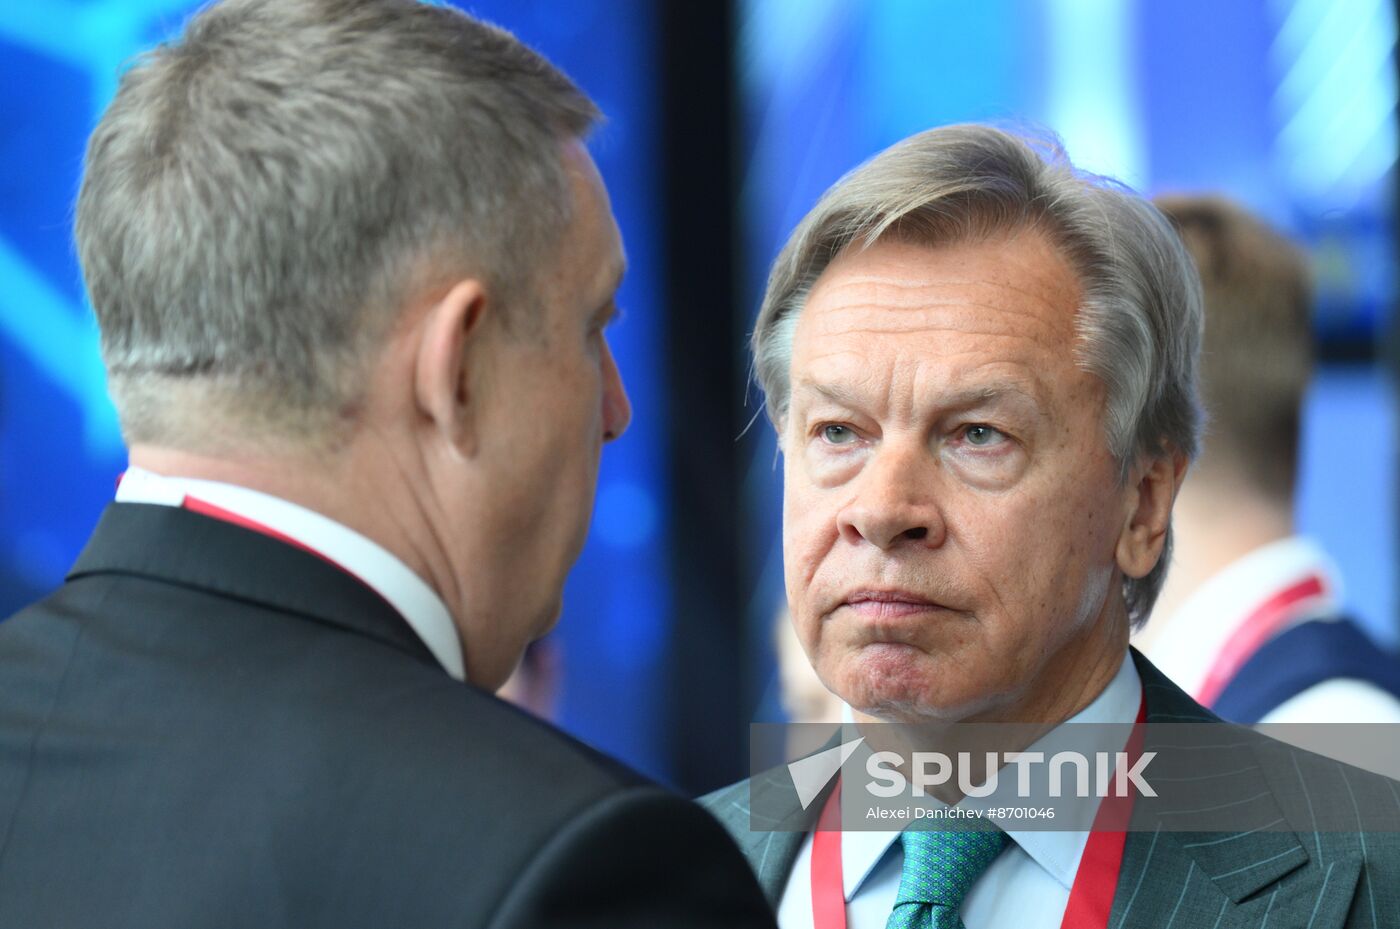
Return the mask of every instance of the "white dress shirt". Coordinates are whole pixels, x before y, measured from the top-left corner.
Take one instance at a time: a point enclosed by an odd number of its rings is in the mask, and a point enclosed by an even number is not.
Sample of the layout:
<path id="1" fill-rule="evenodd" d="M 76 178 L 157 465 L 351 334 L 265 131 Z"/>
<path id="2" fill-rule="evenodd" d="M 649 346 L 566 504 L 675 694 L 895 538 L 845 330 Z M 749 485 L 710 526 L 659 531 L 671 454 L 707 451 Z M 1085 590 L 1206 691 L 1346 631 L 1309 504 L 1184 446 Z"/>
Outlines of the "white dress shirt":
<path id="1" fill-rule="evenodd" d="M 458 680 L 465 680 L 464 660 L 459 637 L 448 609 L 436 592 L 402 561 L 372 540 L 325 516 L 272 495 L 224 482 L 161 475 L 134 466 L 126 471 L 117 487 L 116 502 L 182 506 L 187 496 L 212 505 L 267 528 L 315 552 L 362 581 L 398 611 L 447 672 Z"/>
<path id="2" fill-rule="evenodd" d="M 974 885 L 962 904 L 961 915 L 967 929 L 1013 926 L 1017 929 L 1059 929 L 1077 870 L 1089 836 L 1089 831 L 1017 831 L 1008 828 L 1009 844 Z M 846 831 L 841 834 L 841 860 L 848 929 L 883 929 L 895 903 L 903 867 L 903 854 L 898 831 Z M 1141 683 L 1132 659 L 1125 655 L 1117 674 L 1095 700 L 1066 722 L 1132 724 L 1136 720 L 1142 693 Z M 778 913 L 779 929 L 812 929 L 811 880 L 812 833 L 804 839 L 780 901 Z M 976 805 L 972 797 L 962 803 Z"/>
<path id="3" fill-rule="evenodd" d="M 1324 594 L 1308 600 L 1278 631 L 1312 620 L 1335 620 L 1339 615 L 1341 584 L 1335 565 L 1320 547 L 1307 538 L 1294 536 L 1265 545 L 1224 568 L 1195 590 L 1170 617 L 1164 617 L 1164 628 L 1151 646 L 1150 657 L 1155 665 L 1185 691 L 1199 700 L 1208 674 L 1228 640 L 1259 607 L 1278 593 L 1313 575 L 1323 580 Z M 1400 722 L 1400 701 L 1369 682 L 1336 678 L 1318 684 L 1285 701 L 1261 719 L 1260 723 Z"/>

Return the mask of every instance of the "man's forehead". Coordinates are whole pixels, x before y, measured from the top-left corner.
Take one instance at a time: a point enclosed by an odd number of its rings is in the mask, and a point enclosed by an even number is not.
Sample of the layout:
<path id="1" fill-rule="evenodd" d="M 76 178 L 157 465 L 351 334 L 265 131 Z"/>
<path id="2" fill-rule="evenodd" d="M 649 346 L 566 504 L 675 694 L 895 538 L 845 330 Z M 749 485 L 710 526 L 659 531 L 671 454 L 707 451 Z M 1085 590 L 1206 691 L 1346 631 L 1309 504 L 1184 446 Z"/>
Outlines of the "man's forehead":
<path id="1" fill-rule="evenodd" d="M 807 305 L 796 325 L 795 344 L 805 343 L 812 350 L 823 350 L 836 340 L 876 341 L 984 339 L 989 350 L 1000 339 L 1028 339 L 1048 345 L 1060 345 L 1075 339 L 1076 307 L 1049 307 L 1044 313 L 1023 303 L 974 296 L 975 285 L 944 290 L 941 294 L 926 291 L 900 305 L 882 296 L 850 292 Z"/>
<path id="2" fill-rule="evenodd" d="M 1039 233 L 978 243 L 933 247 L 900 242 L 882 243 L 837 259 L 814 287 L 795 324 L 790 369 L 793 400 L 804 405 L 826 401 L 847 407 L 863 407 L 899 396 L 943 409 L 992 406 L 1044 411 L 1071 396 L 1089 396 L 1091 375 L 1079 364 L 1079 333 L 1076 323 L 1081 293 L 1073 270 Z"/>
<path id="3" fill-rule="evenodd" d="M 1043 336 L 1072 337 L 1082 293 L 1077 277 L 1056 248 L 1039 232 L 1025 231 L 982 241 L 927 245 L 895 239 L 881 240 L 868 247 L 846 249 L 823 271 L 810 292 L 798 328 L 816 336 L 856 331 L 873 333 L 949 329 L 992 334 L 1009 331 L 1043 330 Z"/>
<path id="4" fill-rule="evenodd" d="M 581 251 L 578 260 L 591 270 L 589 287 L 601 293 L 611 293 L 619 287 L 627 269 L 626 253 L 604 181 L 587 150 L 581 142 L 573 140 L 563 146 L 563 158 L 573 195 L 572 209 L 575 247 Z"/>

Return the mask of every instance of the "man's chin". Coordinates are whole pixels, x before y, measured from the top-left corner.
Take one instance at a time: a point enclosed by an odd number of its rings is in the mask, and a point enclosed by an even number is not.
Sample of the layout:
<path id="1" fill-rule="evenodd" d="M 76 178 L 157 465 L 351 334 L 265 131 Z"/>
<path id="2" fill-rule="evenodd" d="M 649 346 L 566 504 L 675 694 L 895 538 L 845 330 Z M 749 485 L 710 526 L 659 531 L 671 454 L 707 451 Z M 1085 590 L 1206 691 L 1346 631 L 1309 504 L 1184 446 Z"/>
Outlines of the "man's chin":
<path id="1" fill-rule="evenodd" d="M 836 690 L 852 707 L 913 706 L 921 705 L 931 696 L 930 692 L 937 679 L 947 673 L 937 658 L 914 646 L 892 643 L 878 643 L 861 647 L 845 658 L 838 673 Z"/>
<path id="2" fill-rule="evenodd" d="M 833 690 L 849 705 L 859 718 L 889 722 L 922 723 L 955 722 L 977 713 L 988 702 L 985 694 L 967 692 L 965 687 L 950 687 L 950 677 L 959 671 L 923 652 L 908 646 L 868 647 L 836 675 Z"/>
<path id="3" fill-rule="evenodd" d="M 902 723 L 939 721 L 947 718 L 953 711 L 939 703 L 923 690 L 893 686 L 889 680 L 866 680 L 846 691 L 842 696 L 859 721 L 898 722 Z"/>

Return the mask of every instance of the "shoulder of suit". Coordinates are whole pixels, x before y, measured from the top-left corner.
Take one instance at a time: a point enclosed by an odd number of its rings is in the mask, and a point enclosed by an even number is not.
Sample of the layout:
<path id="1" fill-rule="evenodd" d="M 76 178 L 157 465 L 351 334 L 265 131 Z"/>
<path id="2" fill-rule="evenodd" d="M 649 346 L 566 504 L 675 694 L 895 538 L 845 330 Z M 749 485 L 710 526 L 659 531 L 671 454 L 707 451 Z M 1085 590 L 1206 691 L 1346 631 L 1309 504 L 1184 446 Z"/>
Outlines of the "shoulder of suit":
<path id="1" fill-rule="evenodd" d="M 696 801 L 732 832 L 740 826 L 747 828 L 749 817 L 750 791 L 751 780 L 747 778 L 700 796 Z"/>
<path id="2" fill-rule="evenodd" d="M 745 778 L 699 797 L 697 801 L 703 806 L 710 808 L 728 803 L 737 798 L 747 795 L 750 784 L 750 778 Z"/>
<path id="3" fill-rule="evenodd" d="M 381 686 L 352 697 L 344 707 L 311 713 L 308 724 L 346 730 L 347 739 L 334 739 L 337 749 L 354 753 L 354 762 L 381 771 L 388 779 L 409 768 L 432 774 L 432 783 L 421 784 L 416 793 L 441 793 L 440 802 L 451 805 L 464 799 L 460 788 L 469 785 L 478 801 L 489 801 L 491 789 L 537 804 L 534 812 L 580 804 L 613 792 L 650 783 L 638 774 L 550 724 L 488 693 L 450 678 L 436 668 L 402 663 L 397 674 L 386 674 Z"/>

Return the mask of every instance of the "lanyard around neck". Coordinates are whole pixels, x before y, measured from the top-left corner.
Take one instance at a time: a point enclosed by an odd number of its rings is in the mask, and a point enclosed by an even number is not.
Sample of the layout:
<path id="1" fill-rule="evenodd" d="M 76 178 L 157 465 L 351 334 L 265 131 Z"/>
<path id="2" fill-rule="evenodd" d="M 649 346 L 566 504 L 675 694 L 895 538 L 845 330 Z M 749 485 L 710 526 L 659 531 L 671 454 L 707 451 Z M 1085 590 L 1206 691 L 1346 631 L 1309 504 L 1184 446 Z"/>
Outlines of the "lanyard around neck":
<path id="1" fill-rule="evenodd" d="M 1229 682 L 1255 653 L 1295 618 L 1309 612 L 1318 612 L 1329 596 L 1328 586 L 1321 575 L 1314 572 L 1275 593 L 1250 613 L 1228 638 L 1210 667 L 1198 693 L 1194 695 L 1198 702 L 1208 707 L 1214 704 Z"/>

